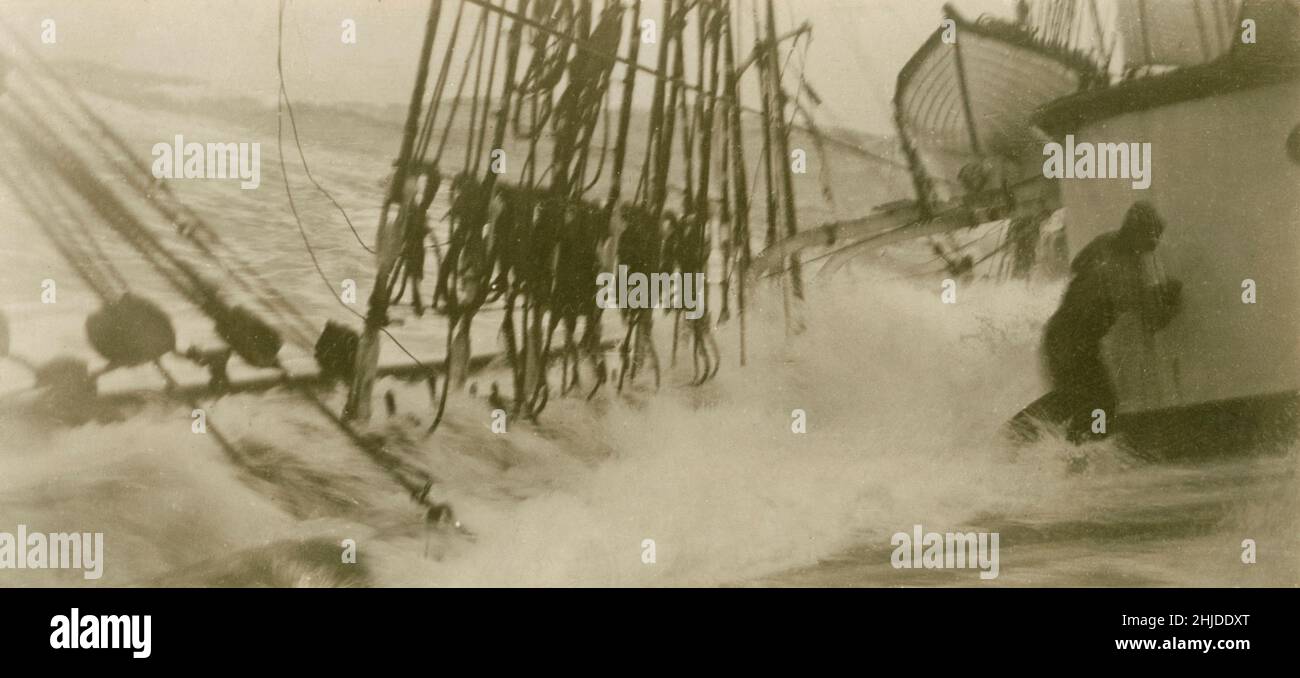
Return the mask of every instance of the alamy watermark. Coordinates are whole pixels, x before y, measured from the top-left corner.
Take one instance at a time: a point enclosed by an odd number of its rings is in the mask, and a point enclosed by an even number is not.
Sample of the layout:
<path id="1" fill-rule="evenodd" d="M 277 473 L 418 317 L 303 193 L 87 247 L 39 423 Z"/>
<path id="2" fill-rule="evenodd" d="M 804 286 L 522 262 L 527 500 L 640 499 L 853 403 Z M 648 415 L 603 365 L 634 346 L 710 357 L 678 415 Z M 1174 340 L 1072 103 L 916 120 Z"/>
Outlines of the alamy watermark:
<path id="1" fill-rule="evenodd" d="M 151 654 L 151 615 L 108 615 L 80 614 L 79 608 L 71 608 L 69 615 L 55 615 L 50 622 L 51 629 L 50 646 L 54 649 L 131 649 L 133 658 L 148 658 Z"/>
<path id="2" fill-rule="evenodd" d="M 604 309 L 623 309 L 668 308 L 685 309 L 687 320 L 697 320 L 703 316 L 705 299 L 705 275 L 701 273 L 652 273 L 648 275 L 638 272 L 629 274 L 627 265 L 619 265 L 617 274 L 610 272 L 601 272 L 597 277 L 598 290 L 596 297 L 597 306 Z"/>
<path id="3" fill-rule="evenodd" d="M 896 569 L 981 569 L 979 577 L 986 580 L 998 578 L 999 570 L 999 533 L 974 532 L 956 533 L 924 532 L 922 526 L 918 524 L 913 526 L 913 533 L 898 532 L 893 535 L 890 544 L 896 547 L 891 556 L 891 565 Z"/>
<path id="4" fill-rule="evenodd" d="M 0 569 L 82 569 L 84 578 L 88 580 L 98 580 L 103 574 L 103 533 L 54 533 L 28 532 L 26 525 L 19 524 L 16 533 L 0 532 Z"/>
<path id="5" fill-rule="evenodd" d="M 186 143 L 182 135 L 177 134 L 173 143 L 159 142 L 153 146 L 151 152 L 154 157 L 151 174 L 157 179 L 241 179 L 241 189 L 256 189 L 260 184 L 260 142 L 203 143 L 193 142 Z"/>
<path id="6" fill-rule="evenodd" d="M 1056 141 L 1044 144 L 1043 155 L 1048 156 L 1043 165 L 1043 177 L 1050 179 L 1131 179 L 1133 189 L 1146 190 L 1151 184 L 1151 142 L 1107 143 L 1075 142 L 1073 135 L 1066 135 L 1064 146 Z"/>

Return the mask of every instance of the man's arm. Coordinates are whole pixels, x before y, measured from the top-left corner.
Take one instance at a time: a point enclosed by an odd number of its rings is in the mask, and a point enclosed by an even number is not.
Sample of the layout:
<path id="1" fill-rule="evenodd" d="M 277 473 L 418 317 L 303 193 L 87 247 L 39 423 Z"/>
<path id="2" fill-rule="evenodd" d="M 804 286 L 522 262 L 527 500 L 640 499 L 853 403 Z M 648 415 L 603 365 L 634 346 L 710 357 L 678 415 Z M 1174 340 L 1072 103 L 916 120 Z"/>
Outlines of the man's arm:
<path id="1" fill-rule="evenodd" d="M 1181 309 L 1181 299 L 1182 281 L 1175 279 L 1168 279 L 1156 292 L 1157 297 L 1155 306 L 1150 315 L 1150 327 L 1154 330 L 1162 329 L 1169 324 Z"/>

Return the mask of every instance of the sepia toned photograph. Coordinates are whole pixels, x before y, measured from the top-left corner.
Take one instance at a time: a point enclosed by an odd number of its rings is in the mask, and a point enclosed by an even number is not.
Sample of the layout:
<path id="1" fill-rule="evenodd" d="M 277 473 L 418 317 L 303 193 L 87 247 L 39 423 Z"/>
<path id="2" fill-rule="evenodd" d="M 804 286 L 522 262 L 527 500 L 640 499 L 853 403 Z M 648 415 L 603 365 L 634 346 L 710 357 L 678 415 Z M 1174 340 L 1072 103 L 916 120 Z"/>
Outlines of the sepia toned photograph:
<path id="1" fill-rule="evenodd" d="M 1300 491 L 1296 418 L 1300 360 L 1300 3 L 1295 0 L 415 0 L 0 0 L 0 587 L 7 589 L 405 588 L 1295 588 L 1300 585 Z M 35 621 L 53 649 L 110 647 L 149 657 L 150 617 L 128 617 L 109 639 L 111 606 L 77 607 Z M 1233 625 L 1234 608 L 1150 609 L 1135 606 L 1114 612 L 1114 627 L 1156 628 L 1183 614 L 1220 613 L 1210 626 Z M 1241 621 L 1213 649 L 1253 636 Z"/>

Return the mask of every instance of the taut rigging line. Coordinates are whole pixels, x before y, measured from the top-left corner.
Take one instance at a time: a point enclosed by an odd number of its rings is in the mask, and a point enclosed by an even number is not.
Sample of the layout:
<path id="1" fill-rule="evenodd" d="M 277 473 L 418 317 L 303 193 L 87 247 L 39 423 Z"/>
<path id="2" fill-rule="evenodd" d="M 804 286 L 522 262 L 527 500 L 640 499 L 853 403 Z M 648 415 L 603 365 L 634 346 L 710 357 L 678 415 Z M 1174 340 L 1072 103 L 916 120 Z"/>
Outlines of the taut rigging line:
<path id="1" fill-rule="evenodd" d="M 183 296 L 210 316 L 227 307 L 211 284 L 204 280 L 157 239 L 65 143 L 37 141 L 41 138 L 57 139 L 53 131 L 45 126 L 46 135 L 34 134 L 12 116 L 4 115 L 8 128 L 20 131 L 15 136 L 20 143 L 45 155 L 71 188 L 86 195 L 87 202 Z M 293 389 L 324 415 L 361 451 L 406 489 L 417 502 L 433 508 L 428 492 L 436 479 L 430 472 L 412 465 L 375 442 L 365 438 L 340 419 L 317 396 L 304 386 L 292 385 Z M 80 276 L 87 281 L 102 299 L 113 293 L 86 276 L 86 264 L 79 266 L 73 258 L 89 261 L 93 258 L 65 247 L 61 251 Z M 40 120 L 31 118 L 32 112 L 24 108 L 23 113 L 34 123 L 44 126 Z M 170 375 L 158 364 L 169 384 L 176 384 Z M 238 451 L 232 447 L 226 452 L 237 457 Z M 290 375 L 283 367 L 277 367 L 285 377 Z M 70 238 L 63 238 L 64 245 L 74 241 Z M 11 184 L 15 179 L 6 175 Z M 93 190 L 93 196 L 85 194 Z"/>
<path id="2" fill-rule="evenodd" d="M 568 35 L 503 7 L 499 7 L 486 0 L 461 0 L 461 2 L 475 4 L 489 11 L 496 12 L 521 23 L 526 26 L 572 44 L 580 50 L 604 59 L 610 59 L 655 78 L 695 92 L 697 96 L 712 97 L 728 105 L 735 105 L 740 111 L 753 115 L 762 115 L 762 111 L 735 102 L 728 93 L 711 94 L 700 84 L 691 84 L 684 77 L 664 74 L 658 69 L 643 65 L 595 46 L 585 38 Z M 827 135 L 811 127 L 798 125 L 793 128 L 812 135 L 818 135 L 831 144 L 876 162 L 900 169 L 909 169 L 905 164 L 873 153 L 850 141 Z"/>

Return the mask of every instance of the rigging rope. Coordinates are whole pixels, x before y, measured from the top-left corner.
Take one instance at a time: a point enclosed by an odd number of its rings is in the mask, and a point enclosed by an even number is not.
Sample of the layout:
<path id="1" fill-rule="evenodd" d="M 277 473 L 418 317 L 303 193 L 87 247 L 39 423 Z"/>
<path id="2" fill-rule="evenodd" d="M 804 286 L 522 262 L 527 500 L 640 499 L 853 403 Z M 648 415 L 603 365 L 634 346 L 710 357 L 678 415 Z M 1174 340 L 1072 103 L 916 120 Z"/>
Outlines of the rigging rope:
<path id="1" fill-rule="evenodd" d="M 83 250 L 79 253 L 70 245 L 77 241 L 69 236 L 69 231 L 55 220 L 45 219 L 23 189 L 20 181 L 0 164 L 0 177 L 9 187 L 11 194 L 15 196 L 34 223 L 46 225 L 42 231 L 64 258 L 102 301 L 107 304 L 118 298 L 121 294 L 93 278 L 86 268 L 93 265 L 91 256 Z M 225 436 L 213 422 L 208 422 L 207 430 L 217 442 L 222 451 L 236 463 L 246 467 L 247 460 L 230 439 Z M 64 209 L 71 210 L 66 199 L 61 199 L 57 191 L 45 184 L 43 188 L 45 199 L 38 201 L 43 205 L 60 204 Z M 124 292 L 129 290 L 124 279 L 108 259 L 104 257 L 99 259 L 99 265 L 113 277 L 121 282 L 120 290 Z M 158 359 L 152 363 L 163 378 L 169 389 L 176 389 L 177 381 Z M 199 408 L 197 401 L 190 399 L 185 402 L 194 410 Z M 102 252 L 96 243 L 93 247 L 102 257 Z M 63 233 L 56 235 L 53 230 L 58 227 Z M 93 243 L 93 237 L 86 233 L 87 240 Z"/>
<path id="2" fill-rule="evenodd" d="M 288 111 L 293 138 L 303 168 L 304 174 L 317 190 L 322 193 L 343 217 L 358 244 L 369 253 L 374 254 L 375 250 L 364 242 L 346 211 L 338 202 L 331 193 L 320 184 L 311 172 L 299 135 L 296 120 L 291 101 L 286 88 L 281 65 L 277 63 L 280 75 L 280 85 L 279 92 L 283 101 L 284 109 Z M 280 155 L 280 164 L 284 166 L 283 154 Z M 286 175 L 284 180 L 288 180 Z"/>
<path id="3" fill-rule="evenodd" d="M 416 502 L 432 507 L 428 495 L 430 487 L 437 479 L 431 473 L 416 467 L 362 437 L 344 423 L 318 398 L 304 388 L 297 386 L 296 391 L 344 432 L 351 442 L 364 452 L 409 492 Z M 68 245 L 77 242 L 69 230 L 53 220 L 43 219 L 39 210 L 27 197 L 16 178 L 0 165 L 0 176 L 23 205 L 34 223 L 45 224 L 45 232 L 64 257 L 106 304 L 114 299 L 114 292 L 84 274 L 83 266 L 91 264 L 84 250 L 79 254 Z M 238 465 L 248 468 L 252 465 L 231 439 L 222 434 L 215 422 L 208 420 L 206 426 L 224 453 Z M 170 392 L 180 392 L 178 380 L 156 359 L 153 364 L 163 378 Z M 61 204 L 68 209 L 67 201 L 51 186 L 44 184 L 45 198 L 39 202 L 44 205 Z M 107 270 L 113 271 L 118 278 L 122 277 L 106 257 L 97 262 Z M 201 409 L 200 403 L 195 399 L 186 397 L 183 401 L 193 409 Z M 87 241 L 93 242 L 93 236 L 86 232 Z M 48 229 L 59 229 L 62 233 L 57 235 Z"/>
<path id="4" fill-rule="evenodd" d="M 37 134 L 28 129 L 16 135 L 18 141 L 28 148 L 42 153 L 48 164 L 56 169 L 70 188 L 77 192 L 179 292 L 214 318 L 231 309 L 220 298 L 215 289 L 173 253 L 166 249 L 69 147 L 56 141 L 57 136 L 17 98 L 10 98 L 32 123 L 41 127 L 46 134 Z M 327 417 L 360 449 L 408 490 L 416 501 L 429 506 L 428 491 L 437 478 L 423 469 L 417 468 L 361 436 L 340 419 L 313 393 L 301 385 L 294 385 L 296 391 Z M 85 240 L 95 253 L 69 246 L 76 239 L 64 228 L 61 238 L 54 235 L 56 246 L 77 272 L 107 302 L 115 294 L 89 271 L 96 259 L 117 279 L 125 282 L 120 273 L 115 273 L 91 235 Z M 228 440 L 218 434 L 217 438 L 227 452 L 238 460 L 239 453 Z M 22 193 L 16 178 L 6 172 L 2 176 L 21 199 Z M 10 115 L 0 114 L 8 121 L 7 127 L 21 131 L 23 126 Z M 159 364 L 155 364 L 169 384 L 174 385 L 176 380 Z M 287 380 L 291 375 L 277 362 L 276 366 Z M 245 286 L 248 282 L 227 271 L 238 282 Z M 32 211 L 33 220 L 43 222 L 38 212 Z M 58 204 L 57 200 L 47 199 L 46 204 Z M 50 194 L 59 193 L 48 187 Z M 26 207 L 35 208 L 27 200 Z M 42 138 L 52 139 L 47 144 Z"/>
<path id="5" fill-rule="evenodd" d="M 166 185 L 153 179 L 149 169 L 134 158 L 120 136 L 82 102 L 76 92 L 70 89 L 55 72 L 37 58 L 39 63 L 56 83 L 66 91 L 65 99 L 74 102 L 100 130 L 102 135 L 120 149 L 120 156 L 98 144 L 93 144 L 100 155 L 113 165 L 148 204 L 173 223 L 182 224 L 179 230 L 189 243 L 220 266 L 242 289 L 251 294 L 268 310 L 278 317 L 290 332 L 305 336 L 303 327 L 310 331 L 310 322 L 280 295 L 273 290 L 268 291 L 240 277 L 239 271 L 252 278 L 257 277 L 249 265 L 220 240 L 199 216 L 182 204 L 173 204 L 176 200 Z M 52 95 L 31 75 L 27 73 L 27 80 L 46 101 L 46 109 L 57 110 L 76 127 L 85 131 L 81 119 L 63 110 Z M 10 98 L 33 124 L 40 128 L 46 138 L 53 138 L 59 136 L 32 107 L 24 102 L 15 91 Z M 221 247 L 229 252 L 236 265 L 234 271 L 214 252 L 213 247 Z M 141 173 L 148 175 L 148 179 L 135 179 Z M 88 139 L 97 139 L 95 134 L 87 134 Z"/>
<path id="6" fill-rule="evenodd" d="M 586 39 L 572 36 L 521 15 L 516 12 L 492 5 L 488 0 L 461 0 L 504 15 L 537 31 L 546 33 L 560 40 L 568 42 L 580 50 L 602 59 L 611 58 L 637 71 L 648 74 L 657 80 L 673 83 L 694 92 L 699 96 L 708 96 L 701 84 L 694 84 L 687 82 L 679 75 L 665 75 L 662 69 L 648 67 L 593 45 Z M 899 169 L 909 169 L 906 165 L 889 158 L 868 151 L 854 142 L 829 135 L 822 135 L 828 142 L 867 159 Z M 737 105 L 740 111 L 753 115 L 762 115 L 762 111 L 739 104 L 727 94 L 719 94 L 714 97 L 728 105 Z M 807 133 L 816 133 L 815 131 L 801 126 L 795 127 Z"/>
<path id="7" fill-rule="evenodd" d="M 277 145 L 285 190 L 290 208 L 305 248 L 321 281 L 330 290 L 331 295 L 340 306 L 364 322 L 365 316 L 349 306 L 339 297 L 325 273 L 307 235 L 293 197 L 286 166 L 283 160 L 283 124 L 284 100 L 287 96 L 283 86 L 283 65 L 282 61 L 283 43 L 283 16 L 286 0 L 281 0 L 278 28 L 277 70 L 281 84 L 280 90 L 281 96 L 277 108 Z M 380 331 L 386 336 L 421 369 L 430 369 L 410 351 L 385 328 L 379 327 Z"/>
<path id="8" fill-rule="evenodd" d="M 174 200 L 165 184 L 153 182 L 152 177 L 143 184 L 134 178 L 140 172 L 149 172 L 130 155 L 127 162 L 99 144 L 94 144 L 99 153 L 116 168 L 153 208 L 174 223 L 189 223 L 190 227 L 181 229 L 181 233 L 191 245 L 215 262 L 243 289 L 251 294 L 265 307 L 280 319 L 291 333 L 306 336 L 301 327 L 311 328 L 307 320 L 278 293 L 265 291 L 241 277 L 221 260 L 212 249 L 214 245 L 232 252 L 231 256 L 236 262 L 236 268 L 255 278 L 249 266 L 225 246 L 197 215 L 182 205 L 178 207 L 159 199 L 159 193 Z M 59 136 L 34 109 L 13 92 L 11 99 L 28 120 L 39 128 L 46 139 Z M 27 79 L 41 95 L 47 99 L 47 107 L 57 110 L 76 127 L 84 129 L 79 119 L 51 103 L 55 99 L 29 74 Z M 125 149 L 125 143 L 107 125 L 86 108 L 86 116 L 92 118 L 108 138 L 121 148 Z M 68 90 L 68 99 L 84 107 L 74 91 Z M 66 89 L 66 87 L 51 70 L 51 76 Z M 208 245 L 200 236 L 206 237 L 213 242 Z"/>

